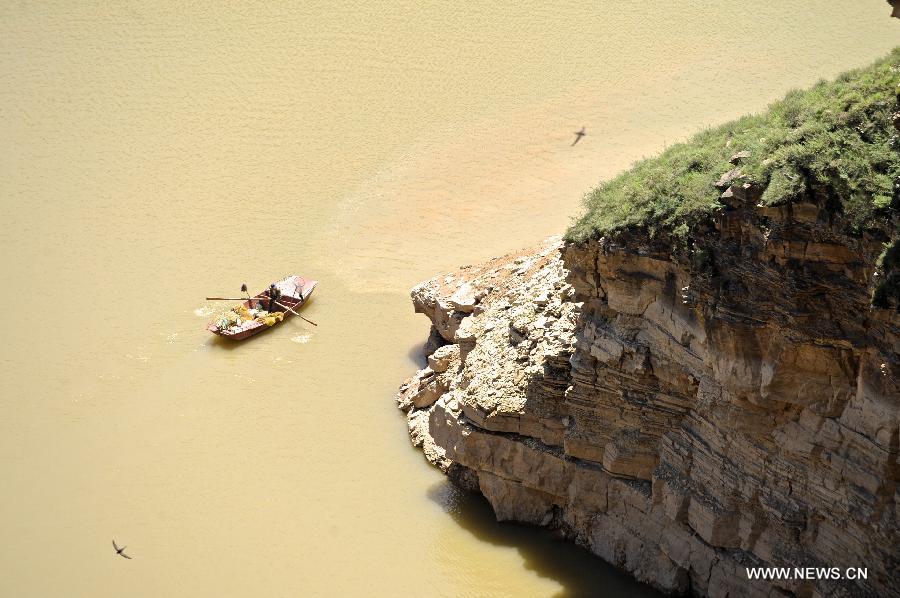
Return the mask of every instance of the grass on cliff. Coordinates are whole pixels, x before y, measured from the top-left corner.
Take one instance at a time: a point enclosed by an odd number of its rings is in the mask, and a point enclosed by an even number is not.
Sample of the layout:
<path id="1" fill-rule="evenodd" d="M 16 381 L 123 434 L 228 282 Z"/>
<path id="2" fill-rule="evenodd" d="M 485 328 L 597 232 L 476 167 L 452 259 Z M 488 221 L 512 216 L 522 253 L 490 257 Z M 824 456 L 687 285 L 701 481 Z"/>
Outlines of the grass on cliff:
<path id="1" fill-rule="evenodd" d="M 877 275 L 882 278 L 876 285 L 873 293 L 872 304 L 881 308 L 888 308 L 892 306 L 900 311 L 900 241 L 896 240 L 885 245 L 885 249 L 879 257 L 876 264 L 878 270 Z"/>
<path id="2" fill-rule="evenodd" d="M 832 82 L 821 82 L 806 91 L 793 91 L 762 114 L 747 116 L 700 133 L 687 142 L 670 147 L 659 156 L 638 162 L 629 170 L 600 185 L 585 197 L 585 213 L 569 230 L 566 237 L 576 241 L 608 235 L 627 228 L 640 227 L 654 234 L 662 228 L 678 237 L 686 236 L 693 221 L 720 207 L 720 191 L 714 185 L 721 175 L 735 167 L 728 160 L 736 153 L 749 150 L 750 156 L 739 164 L 744 180 L 764 187 L 762 203 L 773 206 L 797 199 L 813 186 L 825 185 L 838 202 L 833 208 L 843 212 L 851 226 L 859 230 L 891 207 L 893 181 L 900 176 L 900 141 L 892 124 L 892 114 L 898 110 L 897 86 L 900 75 L 900 48 L 868 67 L 843 74 Z"/>

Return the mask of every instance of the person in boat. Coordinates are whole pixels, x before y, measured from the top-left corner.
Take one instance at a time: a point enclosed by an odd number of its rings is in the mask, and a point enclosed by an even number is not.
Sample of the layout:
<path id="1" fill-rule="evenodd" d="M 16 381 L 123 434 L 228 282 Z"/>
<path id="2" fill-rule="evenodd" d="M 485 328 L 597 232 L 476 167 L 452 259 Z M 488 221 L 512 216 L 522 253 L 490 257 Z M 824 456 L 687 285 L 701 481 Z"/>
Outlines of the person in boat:
<path id="1" fill-rule="evenodd" d="M 268 310 L 266 311 L 272 312 L 277 311 L 276 306 L 277 308 L 276 301 L 280 300 L 281 292 L 273 282 L 268 289 L 268 295 L 269 299 L 268 304 Z"/>

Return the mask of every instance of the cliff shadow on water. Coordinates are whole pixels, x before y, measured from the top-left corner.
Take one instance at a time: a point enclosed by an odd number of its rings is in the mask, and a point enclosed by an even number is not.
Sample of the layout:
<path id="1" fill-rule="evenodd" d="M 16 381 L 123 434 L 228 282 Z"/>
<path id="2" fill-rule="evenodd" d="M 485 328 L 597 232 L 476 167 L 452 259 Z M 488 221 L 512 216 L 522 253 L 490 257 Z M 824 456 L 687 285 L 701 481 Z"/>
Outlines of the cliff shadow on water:
<path id="1" fill-rule="evenodd" d="M 480 493 L 467 491 L 448 481 L 442 481 L 428 489 L 428 497 L 443 508 L 459 526 L 479 540 L 496 546 L 515 548 L 524 560 L 523 567 L 543 578 L 552 579 L 563 586 L 562 590 L 554 594 L 554 598 L 606 597 L 653 598 L 663 596 L 651 587 L 638 583 L 631 577 L 578 546 L 547 529 L 513 522 L 498 522 L 488 501 Z"/>

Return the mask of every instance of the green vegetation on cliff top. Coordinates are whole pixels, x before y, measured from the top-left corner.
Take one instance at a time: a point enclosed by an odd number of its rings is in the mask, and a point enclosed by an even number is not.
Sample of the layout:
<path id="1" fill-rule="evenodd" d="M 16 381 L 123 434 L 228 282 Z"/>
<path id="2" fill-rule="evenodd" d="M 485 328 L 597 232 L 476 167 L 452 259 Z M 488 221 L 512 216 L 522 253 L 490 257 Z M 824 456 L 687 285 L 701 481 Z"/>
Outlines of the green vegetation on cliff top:
<path id="1" fill-rule="evenodd" d="M 770 106 L 764 114 L 747 116 L 700 133 L 687 142 L 670 147 L 657 157 L 640 161 L 629 170 L 600 185 L 585 197 L 585 213 L 569 230 L 566 237 L 573 241 L 602 236 L 633 227 L 645 228 L 652 235 L 661 229 L 685 237 L 692 223 L 720 207 L 721 190 L 714 185 L 722 175 L 736 167 L 728 160 L 739 152 L 749 152 L 749 157 L 740 160 L 741 182 L 751 182 L 763 187 L 762 204 L 777 205 L 797 199 L 814 186 L 825 185 L 852 227 L 863 228 L 891 206 L 894 180 L 900 177 L 900 143 L 892 122 L 892 114 L 898 110 L 897 86 L 900 75 L 900 47 L 887 56 L 866 68 L 845 73 L 832 82 L 821 82 L 808 90 L 790 92 L 784 99 Z"/>

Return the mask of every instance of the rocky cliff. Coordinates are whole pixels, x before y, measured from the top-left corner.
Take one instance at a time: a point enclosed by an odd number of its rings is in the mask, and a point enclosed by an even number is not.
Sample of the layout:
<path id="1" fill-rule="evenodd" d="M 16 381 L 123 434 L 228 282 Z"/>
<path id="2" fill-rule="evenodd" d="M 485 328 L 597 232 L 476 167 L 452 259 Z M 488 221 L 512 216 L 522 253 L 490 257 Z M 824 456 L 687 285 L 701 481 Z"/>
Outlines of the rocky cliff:
<path id="1" fill-rule="evenodd" d="M 431 461 L 459 483 L 486 495 L 499 518 L 552 526 L 604 558 L 665 591 L 723 596 L 790 594 L 898 595 L 896 574 L 900 563 L 898 434 L 900 430 L 900 321 L 895 310 L 870 309 L 861 279 L 871 278 L 879 244 L 814 241 L 816 208 L 758 216 L 782 228 L 766 236 L 748 213 L 723 218 L 721 235 L 734 243 L 728 278 L 701 273 L 647 247 L 551 241 L 534 250 L 433 279 L 412 291 L 416 310 L 427 314 L 434 325 L 428 364 L 400 389 L 399 404 L 408 414 L 411 437 Z M 751 582 L 745 566 L 868 567 L 868 579 L 863 582 Z M 755 249 L 759 253 L 751 263 L 740 256 Z"/>
<path id="2" fill-rule="evenodd" d="M 812 182 L 797 197 L 771 205 L 762 199 L 765 189 L 731 171 L 718 178 L 720 202 L 691 223 L 689 239 L 635 225 L 608 235 L 564 242 L 553 238 L 537 248 L 432 279 L 411 291 L 415 307 L 433 322 L 427 365 L 401 387 L 398 404 L 407 413 L 411 438 L 430 460 L 460 485 L 484 494 L 499 518 L 551 527 L 641 580 L 669 593 L 717 596 L 900 596 L 900 321 L 896 248 L 900 185 L 895 186 L 893 203 L 860 229 L 835 201 L 836 187 Z M 867 579 L 748 579 L 748 567 L 866 568 Z"/>

